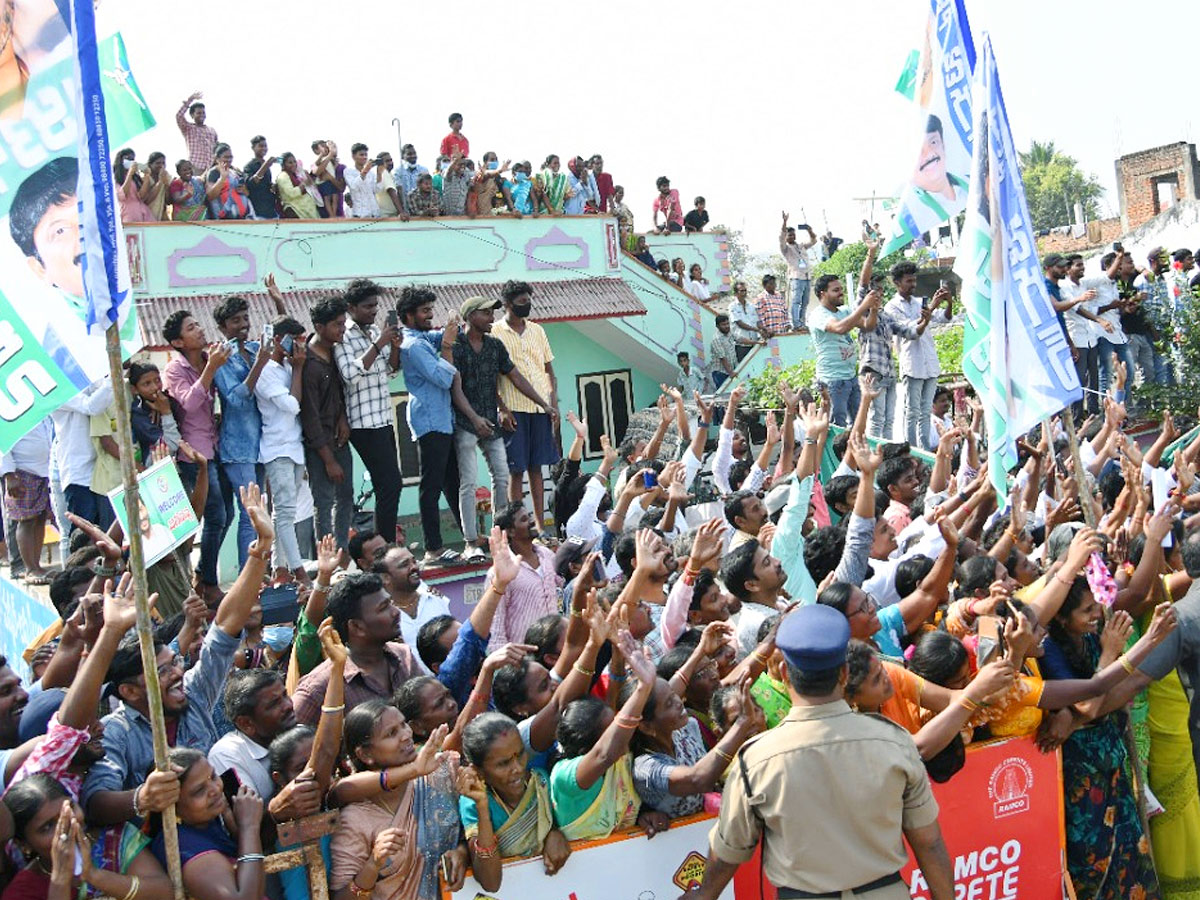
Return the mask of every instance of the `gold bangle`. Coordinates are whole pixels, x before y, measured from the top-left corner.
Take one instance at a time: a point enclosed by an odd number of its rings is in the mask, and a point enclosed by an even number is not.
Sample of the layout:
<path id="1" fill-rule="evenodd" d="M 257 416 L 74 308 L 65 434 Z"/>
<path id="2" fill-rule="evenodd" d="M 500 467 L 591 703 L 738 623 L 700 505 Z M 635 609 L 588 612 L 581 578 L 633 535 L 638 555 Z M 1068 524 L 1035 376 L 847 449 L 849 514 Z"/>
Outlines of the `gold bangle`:
<path id="1" fill-rule="evenodd" d="M 570 615 L 571 617 L 583 619 L 584 617 L 583 610 L 572 608 Z"/>
<path id="2" fill-rule="evenodd" d="M 573 664 L 573 669 L 583 675 L 590 677 L 594 676 L 595 672 L 594 669 L 586 669 L 577 662 Z"/>
<path id="3" fill-rule="evenodd" d="M 970 712 L 974 713 L 979 710 L 980 705 L 965 695 L 965 694 L 959 697 L 959 703 Z"/>
<path id="4" fill-rule="evenodd" d="M 718 747 L 714 747 L 713 752 L 728 763 L 731 763 L 733 760 L 733 755 L 730 754 L 723 751 Z"/>
<path id="5" fill-rule="evenodd" d="M 134 900 L 134 899 L 140 890 L 140 878 L 134 874 L 131 878 L 131 885 L 129 890 L 122 900 Z"/>
<path id="6" fill-rule="evenodd" d="M 348 886 L 352 894 L 356 897 L 365 898 L 370 897 L 374 889 L 374 885 L 370 888 L 363 888 L 362 886 L 358 885 L 356 881 L 352 879 Z"/>
<path id="7" fill-rule="evenodd" d="M 334 714 L 342 712 L 345 710 L 345 703 L 337 706 L 321 706 L 321 714 Z"/>
<path id="8" fill-rule="evenodd" d="M 1132 675 L 1134 674 L 1135 670 L 1133 666 L 1129 661 L 1127 655 L 1123 654 L 1117 659 L 1121 666 L 1127 674 Z"/>

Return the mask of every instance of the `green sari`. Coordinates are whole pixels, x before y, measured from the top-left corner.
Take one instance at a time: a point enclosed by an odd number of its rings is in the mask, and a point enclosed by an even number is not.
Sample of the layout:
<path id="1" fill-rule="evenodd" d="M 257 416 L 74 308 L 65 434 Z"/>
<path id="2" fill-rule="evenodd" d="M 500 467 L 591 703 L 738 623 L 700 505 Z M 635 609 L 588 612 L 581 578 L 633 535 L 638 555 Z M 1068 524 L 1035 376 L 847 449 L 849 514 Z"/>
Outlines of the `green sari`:
<path id="1" fill-rule="evenodd" d="M 492 790 L 488 788 L 488 803 L 490 815 L 502 858 L 539 856 L 546 836 L 554 827 L 551 802 L 545 773 L 538 769 L 530 769 L 530 777 L 524 795 L 512 810 L 507 809 Z M 459 809 L 466 838 L 469 839 L 478 835 L 478 815 L 475 802 L 462 795 L 459 801 Z"/>
<path id="2" fill-rule="evenodd" d="M 557 214 L 562 212 L 568 183 L 567 174 L 562 171 L 556 174 L 550 169 L 546 167 L 537 176 L 537 181 L 544 194 L 544 206 L 547 202 L 550 208 L 546 211 Z"/>

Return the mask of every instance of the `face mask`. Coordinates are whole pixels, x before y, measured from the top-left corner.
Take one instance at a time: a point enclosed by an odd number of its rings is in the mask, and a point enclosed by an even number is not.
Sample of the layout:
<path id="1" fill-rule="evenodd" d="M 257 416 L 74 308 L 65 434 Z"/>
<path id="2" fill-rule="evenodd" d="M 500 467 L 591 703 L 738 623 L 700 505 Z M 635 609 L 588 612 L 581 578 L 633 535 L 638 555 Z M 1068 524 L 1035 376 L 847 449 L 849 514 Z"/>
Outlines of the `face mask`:
<path id="1" fill-rule="evenodd" d="M 496 170 L 500 167 L 497 161 L 491 161 L 487 163 L 487 170 Z"/>
<path id="2" fill-rule="evenodd" d="M 263 637 L 270 650 L 277 652 L 283 652 L 292 644 L 294 635 L 294 626 L 276 625 L 278 626 L 269 626 L 263 629 Z"/>
<path id="3" fill-rule="evenodd" d="M 515 173 L 515 180 L 520 183 L 525 182 L 529 180 L 529 177 L 524 171 Z"/>
<path id="4" fill-rule="evenodd" d="M 512 310 L 515 315 L 520 318 L 527 318 L 531 311 L 531 304 L 527 303 L 523 304 L 512 304 Z"/>

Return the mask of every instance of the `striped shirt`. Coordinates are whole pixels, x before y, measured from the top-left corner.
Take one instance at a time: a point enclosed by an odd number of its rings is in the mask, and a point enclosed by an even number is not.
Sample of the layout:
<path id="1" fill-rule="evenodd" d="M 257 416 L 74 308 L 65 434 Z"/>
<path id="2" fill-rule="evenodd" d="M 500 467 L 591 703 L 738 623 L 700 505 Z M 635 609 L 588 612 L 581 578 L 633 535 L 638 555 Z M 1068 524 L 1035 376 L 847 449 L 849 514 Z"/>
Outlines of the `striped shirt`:
<path id="1" fill-rule="evenodd" d="M 489 650 L 498 649 L 507 643 L 524 641 L 527 629 L 540 618 L 560 612 L 558 577 L 554 569 L 554 554 L 543 545 L 534 544 L 539 564 L 535 570 L 524 558 L 519 558 L 518 574 L 506 588 L 494 617 L 489 643 Z M 484 584 L 485 591 L 491 583 L 492 575 L 490 570 Z"/>
<path id="2" fill-rule="evenodd" d="M 389 344 L 381 348 L 370 368 L 363 367 L 363 360 L 380 336 L 380 328 L 371 324 L 366 330 L 348 318 L 343 342 L 334 345 L 334 358 L 345 386 L 345 396 L 348 422 L 352 429 L 371 429 L 388 427 L 394 424 L 389 385 L 391 374 L 389 360 L 392 348 Z"/>
<path id="3" fill-rule="evenodd" d="M 554 358 L 543 327 L 526 319 L 524 331 L 519 334 L 504 319 L 494 323 L 491 334 L 504 344 L 517 370 L 532 386 L 538 395 L 549 400 L 551 392 L 551 383 L 546 367 Z M 500 397 L 507 408 L 514 412 L 538 413 L 544 411 L 518 391 L 508 377 L 502 377 L 499 383 Z"/>

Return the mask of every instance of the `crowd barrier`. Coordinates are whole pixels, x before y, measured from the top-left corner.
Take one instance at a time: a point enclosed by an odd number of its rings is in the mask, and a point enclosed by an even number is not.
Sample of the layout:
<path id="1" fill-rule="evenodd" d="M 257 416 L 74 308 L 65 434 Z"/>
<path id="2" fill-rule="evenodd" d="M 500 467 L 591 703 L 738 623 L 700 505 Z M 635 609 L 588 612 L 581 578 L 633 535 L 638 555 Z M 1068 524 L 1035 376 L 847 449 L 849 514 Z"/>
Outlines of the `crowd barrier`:
<path id="1" fill-rule="evenodd" d="M 1065 832 L 1060 755 L 1041 753 L 1030 738 L 1020 738 L 975 745 L 967 750 L 965 767 L 947 783 L 932 785 L 940 807 L 940 826 L 955 868 L 956 900 L 1059 900 L 1063 897 Z M 540 857 L 505 862 L 500 890 L 489 893 L 469 876 L 460 892 L 443 892 L 443 900 L 673 900 L 702 878 L 714 816 L 698 815 L 675 822 L 670 830 L 648 841 L 640 831 L 615 835 L 604 840 L 574 843 L 571 857 L 555 876 L 546 876 Z M 758 854 L 741 866 L 721 900 L 774 900 L 776 892 L 762 874 Z M 930 897 L 925 881 L 911 858 L 903 873 L 915 900 Z M 847 859 L 852 859 L 853 848 L 847 848 Z"/>

